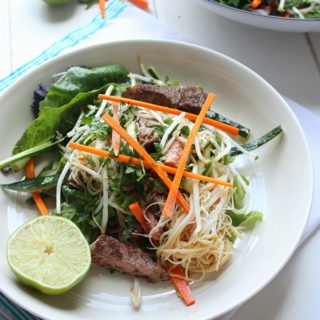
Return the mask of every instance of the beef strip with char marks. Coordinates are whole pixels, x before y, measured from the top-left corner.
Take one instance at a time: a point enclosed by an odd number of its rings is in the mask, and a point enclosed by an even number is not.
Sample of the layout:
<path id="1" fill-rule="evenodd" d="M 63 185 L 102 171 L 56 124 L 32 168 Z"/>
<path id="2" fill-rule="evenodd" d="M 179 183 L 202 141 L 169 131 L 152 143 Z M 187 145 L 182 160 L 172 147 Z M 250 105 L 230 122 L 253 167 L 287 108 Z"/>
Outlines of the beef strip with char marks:
<path id="1" fill-rule="evenodd" d="M 97 239 L 91 246 L 92 262 L 99 265 L 128 274 L 135 276 L 148 278 L 147 279 L 152 282 L 157 282 L 169 279 L 169 275 L 166 269 L 161 266 L 159 262 L 155 262 L 152 258 L 150 254 L 133 245 L 123 243 L 112 237 L 105 235 L 100 235 Z"/>
<path id="2" fill-rule="evenodd" d="M 132 87 L 128 87 L 122 94 L 123 97 L 128 98 L 139 100 L 159 105 L 170 107 L 197 114 L 199 113 L 207 97 L 207 93 L 201 88 L 196 86 L 159 86 L 152 84 L 138 84 Z"/>
<path id="3" fill-rule="evenodd" d="M 139 84 L 127 88 L 122 94 L 123 97 L 129 98 L 142 101 L 164 106 L 174 108 L 194 114 L 199 114 L 208 94 L 201 87 L 195 86 L 160 86 L 153 84 Z M 239 136 L 246 138 L 250 135 L 250 129 L 245 126 L 230 119 L 210 109 L 206 115 L 207 117 L 235 127 L 239 129 Z"/>

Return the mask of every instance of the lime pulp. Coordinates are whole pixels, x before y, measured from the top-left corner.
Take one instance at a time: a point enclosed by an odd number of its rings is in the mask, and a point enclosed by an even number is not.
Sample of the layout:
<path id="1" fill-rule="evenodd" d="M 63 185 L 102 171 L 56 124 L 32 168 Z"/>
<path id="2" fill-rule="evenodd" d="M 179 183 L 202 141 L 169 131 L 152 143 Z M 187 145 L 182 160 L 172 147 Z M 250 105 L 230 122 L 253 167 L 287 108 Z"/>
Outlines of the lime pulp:
<path id="1" fill-rule="evenodd" d="M 25 284 L 31 286 L 44 293 L 54 295 L 66 292 L 82 280 L 86 275 L 89 270 L 91 263 L 91 259 L 90 246 L 77 226 L 71 220 L 56 216 L 40 216 L 29 221 L 18 228 L 9 238 L 7 244 L 7 260 L 10 267 L 14 274 Z"/>

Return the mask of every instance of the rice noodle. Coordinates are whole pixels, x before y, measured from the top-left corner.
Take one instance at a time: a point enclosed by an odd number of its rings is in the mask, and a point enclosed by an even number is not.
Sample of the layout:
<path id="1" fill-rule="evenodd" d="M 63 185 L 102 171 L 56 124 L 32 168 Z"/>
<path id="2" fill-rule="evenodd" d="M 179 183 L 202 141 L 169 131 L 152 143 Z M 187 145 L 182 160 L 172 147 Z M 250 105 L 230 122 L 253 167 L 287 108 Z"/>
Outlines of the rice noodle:
<path id="1" fill-rule="evenodd" d="M 233 229 L 230 218 L 224 213 L 229 204 L 232 193 L 228 188 L 223 187 L 212 184 L 204 186 L 198 182 L 193 182 L 193 194 L 189 197 L 191 214 L 186 214 L 183 212 L 176 212 L 168 222 L 161 218 L 167 229 L 160 238 L 160 242 L 157 248 L 157 254 L 162 263 L 178 264 L 185 268 L 188 274 L 195 276 L 192 280 L 199 280 L 203 278 L 206 273 L 219 270 L 232 254 L 232 246 L 225 236 L 230 233 Z"/>

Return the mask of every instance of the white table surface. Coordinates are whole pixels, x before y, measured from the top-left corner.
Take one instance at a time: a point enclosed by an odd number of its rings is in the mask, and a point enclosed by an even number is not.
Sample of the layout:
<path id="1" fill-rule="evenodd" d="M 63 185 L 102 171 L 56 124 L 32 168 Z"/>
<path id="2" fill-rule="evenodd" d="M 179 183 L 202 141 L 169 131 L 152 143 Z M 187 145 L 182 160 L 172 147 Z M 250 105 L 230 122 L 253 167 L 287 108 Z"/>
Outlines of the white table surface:
<path id="1" fill-rule="evenodd" d="M 248 27 L 213 14 L 191 0 L 151 0 L 151 8 L 150 12 L 192 41 L 225 54 L 243 63 L 261 75 L 282 94 L 299 103 L 320 116 L 320 33 L 302 34 L 270 31 Z M 85 11 L 84 6 L 76 3 L 58 8 L 48 7 L 42 0 L 1 0 L 0 27 L 1 48 L 0 53 L 0 78 L 37 55 L 51 44 L 79 26 L 89 23 L 98 12 L 97 5 Z M 311 320 L 319 318 L 320 306 L 320 253 L 320 231 L 316 230 L 312 235 L 297 251 L 289 262 L 274 280 L 258 294 L 244 305 L 233 315 L 232 320 Z"/>

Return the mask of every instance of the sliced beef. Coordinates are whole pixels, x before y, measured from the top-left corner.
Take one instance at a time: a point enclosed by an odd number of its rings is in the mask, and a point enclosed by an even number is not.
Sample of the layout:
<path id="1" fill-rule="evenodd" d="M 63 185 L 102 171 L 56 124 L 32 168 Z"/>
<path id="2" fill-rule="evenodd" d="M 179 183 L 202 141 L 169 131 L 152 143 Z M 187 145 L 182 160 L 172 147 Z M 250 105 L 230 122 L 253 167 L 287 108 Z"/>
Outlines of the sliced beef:
<path id="1" fill-rule="evenodd" d="M 151 84 L 138 84 L 132 87 L 128 87 L 122 94 L 123 97 L 134 99 L 160 105 L 178 109 L 192 113 L 198 114 L 207 97 L 207 93 L 201 88 L 196 86 L 159 86 Z"/>
<path id="2" fill-rule="evenodd" d="M 158 221 L 156 217 L 151 213 L 150 212 L 146 212 L 147 222 L 148 227 L 149 225 L 150 230 L 156 228 L 152 235 L 152 239 L 158 241 L 160 237 L 162 232 L 162 228 L 161 227 L 157 227 L 158 223 Z"/>
<path id="3" fill-rule="evenodd" d="M 172 167 L 177 168 L 181 159 L 181 156 L 184 148 L 184 144 L 180 141 L 179 140 L 175 140 L 172 144 L 168 150 L 165 155 L 165 161 L 164 159 L 165 164 Z"/>
<path id="4" fill-rule="evenodd" d="M 160 123 L 153 119 L 140 117 L 138 121 L 139 123 L 139 131 L 137 135 L 137 139 L 139 143 L 147 148 L 153 145 L 153 143 L 159 141 L 160 139 L 154 127 Z"/>
<path id="5" fill-rule="evenodd" d="M 100 235 L 96 241 L 91 246 L 92 262 L 99 265 L 131 275 L 141 277 L 145 277 L 152 282 L 156 282 L 169 279 L 168 273 L 159 263 L 154 261 L 149 253 L 143 251 L 139 248 L 132 245 L 123 243 L 112 237 L 105 235 Z"/>

